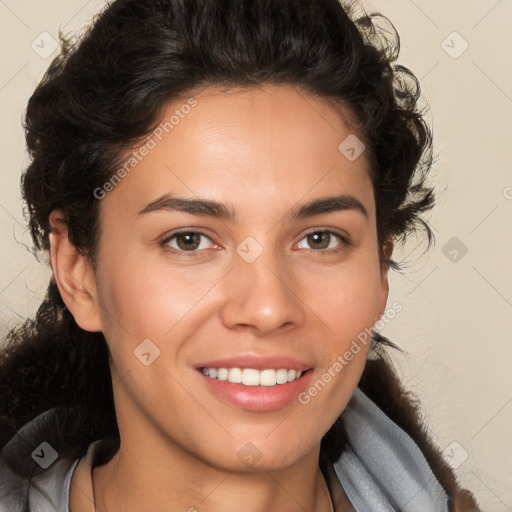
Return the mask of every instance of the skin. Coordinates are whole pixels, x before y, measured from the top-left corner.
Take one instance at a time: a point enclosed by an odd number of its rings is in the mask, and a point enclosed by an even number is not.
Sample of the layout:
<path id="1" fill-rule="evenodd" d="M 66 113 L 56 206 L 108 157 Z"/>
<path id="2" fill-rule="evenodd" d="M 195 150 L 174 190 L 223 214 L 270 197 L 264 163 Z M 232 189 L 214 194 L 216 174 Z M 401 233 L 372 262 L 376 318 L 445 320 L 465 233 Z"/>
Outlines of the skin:
<path id="1" fill-rule="evenodd" d="M 351 162 L 337 148 L 354 130 L 343 121 L 352 119 L 349 109 L 337 110 L 333 104 L 289 86 L 266 86 L 247 90 L 222 91 L 211 86 L 196 95 L 197 105 L 100 203 L 101 234 L 96 272 L 69 242 L 61 211 L 52 212 L 51 264 L 64 301 L 83 330 L 102 331 L 108 341 L 121 448 L 107 464 L 95 468 L 93 481 L 99 510 L 206 511 L 242 510 L 253 512 L 272 510 L 329 512 L 330 507 L 325 482 L 317 464 L 321 439 L 348 403 L 365 367 L 368 344 L 306 406 L 297 400 L 273 411 L 248 411 L 226 403 L 206 388 L 196 367 L 198 362 L 240 354 L 286 355 L 306 361 L 313 367 L 313 384 L 366 328 L 371 328 L 384 314 L 388 295 L 387 269 L 379 262 L 374 197 L 365 153 Z M 237 212 L 236 221 L 167 210 L 137 215 L 147 204 L 166 193 L 186 198 L 212 198 Z M 343 193 L 352 195 L 366 207 L 368 219 L 355 210 L 335 211 L 288 222 L 284 216 L 303 202 Z M 182 238 L 162 244 L 176 229 L 202 229 L 206 234 L 194 256 L 188 255 Z M 247 263 L 235 250 L 248 235 L 256 239 L 264 251 L 253 263 Z M 147 338 L 160 349 L 160 356 L 145 367 L 132 351 Z M 244 465 L 236 454 L 250 441 L 262 455 L 254 465 Z M 334 234 L 324 243 L 307 236 L 309 232 L 337 231 L 349 237 L 348 246 Z M 169 103 L 164 119 L 186 102 L 183 98 Z M 392 244 L 385 245 L 386 256 L 391 256 Z M 342 251 L 326 254 L 326 246 Z"/>

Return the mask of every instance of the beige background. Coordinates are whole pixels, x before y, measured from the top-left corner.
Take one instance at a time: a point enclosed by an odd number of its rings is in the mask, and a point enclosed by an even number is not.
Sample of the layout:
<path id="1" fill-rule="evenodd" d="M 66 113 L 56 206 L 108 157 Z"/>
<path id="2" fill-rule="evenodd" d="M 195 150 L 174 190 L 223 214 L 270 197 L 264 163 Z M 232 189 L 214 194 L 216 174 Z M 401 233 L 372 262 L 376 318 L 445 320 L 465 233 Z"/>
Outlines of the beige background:
<path id="1" fill-rule="evenodd" d="M 391 19 L 401 35 L 402 50 L 399 62 L 411 68 L 421 80 L 425 101 L 432 107 L 428 118 L 433 125 L 435 150 L 439 158 L 431 175 L 438 192 L 438 206 L 428 222 L 436 232 L 437 244 L 428 254 L 423 254 L 424 240 L 411 240 L 402 252 L 413 263 L 403 276 L 392 272 L 390 304 L 399 300 L 404 309 L 381 331 L 409 352 L 407 356 L 393 356 L 405 383 L 421 398 L 423 412 L 433 436 L 457 472 L 462 483 L 473 491 L 485 511 L 496 512 L 512 511 L 512 375 L 509 369 L 512 361 L 512 273 L 510 269 L 512 250 L 512 143 L 512 72 L 510 64 L 512 0 L 376 0 L 363 3 L 369 11 L 380 11 Z M 27 161 L 21 120 L 27 101 L 55 53 L 39 55 L 51 49 L 51 39 L 56 38 L 59 26 L 67 33 L 80 29 L 105 2 L 101 0 L 0 0 L 1 73 L 0 78 L 1 138 L 0 209 L 0 333 L 35 312 L 50 275 L 43 257 L 39 264 L 31 253 L 31 240 L 24 226 L 19 188 L 19 177 Z"/>

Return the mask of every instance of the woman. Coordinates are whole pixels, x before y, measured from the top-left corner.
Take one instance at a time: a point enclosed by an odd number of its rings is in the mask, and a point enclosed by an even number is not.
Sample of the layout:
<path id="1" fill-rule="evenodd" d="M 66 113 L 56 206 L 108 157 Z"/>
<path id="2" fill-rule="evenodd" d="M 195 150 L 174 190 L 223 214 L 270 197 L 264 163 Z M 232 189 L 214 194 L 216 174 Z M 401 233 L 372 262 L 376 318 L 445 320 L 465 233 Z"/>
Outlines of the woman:
<path id="1" fill-rule="evenodd" d="M 49 252 L 53 274 L 46 297 L 34 320 L 11 333 L 1 355 L 1 510 L 202 511 L 238 510 L 335 511 L 478 511 L 473 495 L 461 488 L 422 425 L 415 405 L 400 384 L 386 354 L 386 347 L 398 348 L 372 328 L 400 312 L 400 303 L 387 306 L 389 268 L 401 270 L 392 257 L 393 246 L 420 225 L 431 239 L 433 234 L 419 215 L 433 207 L 435 194 L 425 183 L 432 161 L 430 132 L 416 106 L 420 90 L 413 73 L 395 64 L 399 46 L 398 35 L 388 41 L 381 34 L 395 33 L 384 18 L 362 15 L 335 0 L 215 0 L 118 0 L 109 4 L 75 48 L 67 42 L 32 96 L 26 112 L 26 136 L 31 162 L 22 179 L 34 244 Z"/>

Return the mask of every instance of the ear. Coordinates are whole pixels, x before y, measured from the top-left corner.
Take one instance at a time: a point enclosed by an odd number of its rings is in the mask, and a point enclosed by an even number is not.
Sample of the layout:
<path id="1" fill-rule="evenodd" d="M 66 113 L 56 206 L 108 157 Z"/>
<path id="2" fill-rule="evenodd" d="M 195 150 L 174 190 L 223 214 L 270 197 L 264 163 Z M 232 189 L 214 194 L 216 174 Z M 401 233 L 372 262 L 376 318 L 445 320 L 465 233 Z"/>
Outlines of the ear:
<path id="1" fill-rule="evenodd" d="M 99 304 L 97 298 L 97 289 L 93 271 L 86 257 L 80 253 L 68 238 L 68 225 L 61 210 L 53 210 L 49 217 L 51 231 L 49 235 L 51 263 L 53 275 L 64 303 L 73 316 L 78 325 L 84 330 L 94 332 L 102 330 Z"/>
<path id="2" fill-rule="evenodd" d="M 386 310 L 386 308 L 389 292 L 388 269 L 386 263 L 382 261 L 381 268 L 380 283 L 379 314 L 376 318 L 375 323 L 382 318 Z M 390 237 L 385 243 L 383 249 L 385 259 L 387 260 L 391 258 L 394 246 L 393 242 Z"/>

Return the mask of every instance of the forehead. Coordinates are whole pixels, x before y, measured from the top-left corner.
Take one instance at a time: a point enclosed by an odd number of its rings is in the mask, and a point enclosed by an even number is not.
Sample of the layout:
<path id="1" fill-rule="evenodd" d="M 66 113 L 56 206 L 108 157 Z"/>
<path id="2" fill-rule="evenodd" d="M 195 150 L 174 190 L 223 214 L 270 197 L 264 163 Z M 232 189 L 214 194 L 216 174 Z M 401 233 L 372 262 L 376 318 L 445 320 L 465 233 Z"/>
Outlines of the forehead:
<path id="1" fill-rule="evenodd" d="M 175 99 L 166 106 L 157 128 L 142 146 L 151 147 L 109 195 L 107 199 L 123 209 L 140 206 L 167 192 L 190 197 L 207 197 L 232 204 L 243 203 L 244 197 L 268 208 L 267 201 L 282 198 L 284 207 L 287 199 L 292 202 L 309 195 L 323 195 L 335 191 L 355 194 L 371 210 L 372 189 L 365 152 L 353 159 L 344 152 L 347 140 L 353 145 L 353 137 L 363 145 L 355 129 L 355 118 L 348 108 L 321 97 L 309 95 L 300 89 L 289 86 L 266 86 L 257 88 L 224 90 L 212 87 Z"/>

